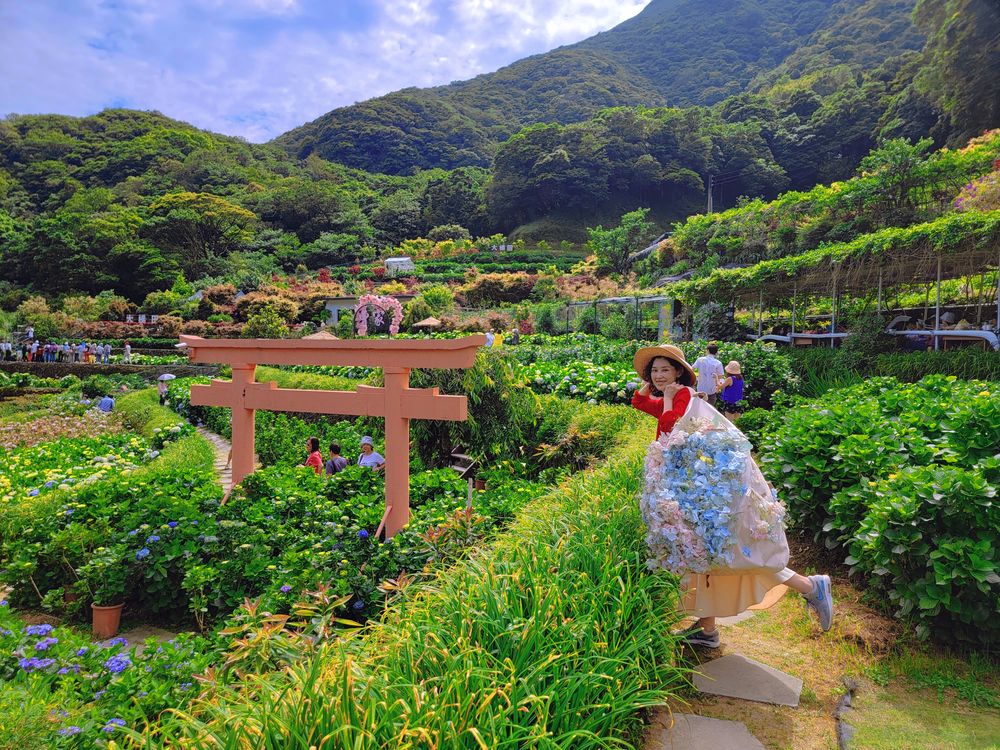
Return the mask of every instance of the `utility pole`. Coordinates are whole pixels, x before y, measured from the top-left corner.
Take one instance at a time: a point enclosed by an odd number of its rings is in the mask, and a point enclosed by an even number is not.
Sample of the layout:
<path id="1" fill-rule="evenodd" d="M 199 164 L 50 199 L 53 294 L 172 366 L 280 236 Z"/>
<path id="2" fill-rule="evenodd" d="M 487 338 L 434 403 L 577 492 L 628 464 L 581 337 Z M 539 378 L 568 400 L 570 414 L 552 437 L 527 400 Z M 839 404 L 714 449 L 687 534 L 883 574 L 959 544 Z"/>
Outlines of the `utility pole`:
<path id="1" fill-rule="evenodd" d="M 713 198 L 714 186 L 713 182 L 714 178 L 712 174 L 709 174 L 708 178 L 707 195 L 707 214 L 713 213 Z"/>

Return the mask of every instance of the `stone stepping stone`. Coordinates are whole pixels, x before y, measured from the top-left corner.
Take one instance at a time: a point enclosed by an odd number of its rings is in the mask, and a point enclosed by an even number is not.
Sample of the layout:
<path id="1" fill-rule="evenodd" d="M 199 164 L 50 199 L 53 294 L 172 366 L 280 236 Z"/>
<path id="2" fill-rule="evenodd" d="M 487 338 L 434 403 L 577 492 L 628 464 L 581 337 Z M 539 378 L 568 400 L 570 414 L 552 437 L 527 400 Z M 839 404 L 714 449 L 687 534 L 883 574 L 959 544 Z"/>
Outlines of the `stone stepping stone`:
<path id="1" fill-rule="evenodd" d="M 145 641 L 149 638 L 153 638 L 162 643 L 175 639 L 178 635 L 176 633 L 152 626 L 143 625 L 132 629 L 126 632 L 120 633 L 117 637 L 123 638 L 127 640 L 130 647 L 135 645 L 137 654 L 141 654 L 145 647 Z M 103 640 L 102 645 L 109 643 Z"/>
<path id="2" fill-rule="evenodd" d="M 765 750 L 764 745 L 752 735 L 743 723 L 688 714 L 664 713 L 649 730 L 643 750 Z"/>
<path id="3" fill-rule="evenodd" d="M 717 617 L 716 620 L 717 625 L 730 626 L 744 621 L 753 617 L 757 613 L 753 610 L 744 610 L 746 611 L 733 616 L 721 617 Z"/>
<path id="4" fill-rule="evenodd" d="M 701 666 L 699 673 L 695 674 L 693 681 L 696 688 L 704 693 L 737 698 L 758 702 L 797 707 L 803 684 L 802 680 L 739 654 L 729 654 Z"/>

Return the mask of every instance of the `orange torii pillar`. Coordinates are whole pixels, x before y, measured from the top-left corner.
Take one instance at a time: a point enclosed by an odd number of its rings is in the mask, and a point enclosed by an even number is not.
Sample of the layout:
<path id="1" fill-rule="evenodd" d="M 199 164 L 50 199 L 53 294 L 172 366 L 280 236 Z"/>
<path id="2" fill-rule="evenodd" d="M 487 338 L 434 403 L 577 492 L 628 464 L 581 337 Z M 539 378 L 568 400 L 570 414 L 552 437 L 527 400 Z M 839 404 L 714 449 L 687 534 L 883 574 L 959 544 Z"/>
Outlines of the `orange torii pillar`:
<path id="1" fill-rule="evenodd" d="M 379 532 L 384 527 L 387 539 L 400 530 L 409 521 L 409 419 L 424 419 L 459 421 L 467 420 L 467 397 L 440 395 L 437 389 L 410 389 L 409 373 L 412 368 L 433 369 L 469 368 L 474 364 L 477 350 L 487 341 L 482 334 L 450 340 L 333 340 L 210 339 L 186 335 L 179 337 L 193 363 L 228 363 L 232 369 L 232 381 L 213 380 L 209 385 L 191 386 L 191 404 L 232 408 L 232 473 L 234 485 L 254 470 L 255 410 L 264 410 L 349 415 L 379 416 L 385 418 L 386 450 L 385 488 L 386 510 Z M 253 378 L 257 364 L 289 365 L 364 366 L 381 368 L 384 373 L 384 387 L 359 386 L 356 391 L 280 389 L 273 382 L 259 383 Z"/>

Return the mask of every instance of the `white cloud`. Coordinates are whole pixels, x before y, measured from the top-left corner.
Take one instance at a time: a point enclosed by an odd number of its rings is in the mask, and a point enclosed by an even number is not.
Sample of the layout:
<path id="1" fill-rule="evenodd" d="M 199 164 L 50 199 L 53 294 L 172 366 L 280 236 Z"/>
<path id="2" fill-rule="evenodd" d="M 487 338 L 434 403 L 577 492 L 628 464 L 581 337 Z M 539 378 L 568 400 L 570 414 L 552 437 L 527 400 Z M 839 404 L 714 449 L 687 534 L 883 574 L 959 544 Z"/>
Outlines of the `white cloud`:
<path id="1" fill-rule="evenodd" d="M 335 108 L 410 86 L 438 85 L 488 72 L 522 57 L 585 38 L 635 15 L 648 0 L 561 0 L 522 0 L 513 3 L 496 0 L 153 0 L 38 0 L 31 3 L 0 5 L 0 79 L 6 82 L 0 94 L 0 112 L 57 112 L 83 116 L 110 105 L 152 109 L 209 129 L 262 142 Z"/>

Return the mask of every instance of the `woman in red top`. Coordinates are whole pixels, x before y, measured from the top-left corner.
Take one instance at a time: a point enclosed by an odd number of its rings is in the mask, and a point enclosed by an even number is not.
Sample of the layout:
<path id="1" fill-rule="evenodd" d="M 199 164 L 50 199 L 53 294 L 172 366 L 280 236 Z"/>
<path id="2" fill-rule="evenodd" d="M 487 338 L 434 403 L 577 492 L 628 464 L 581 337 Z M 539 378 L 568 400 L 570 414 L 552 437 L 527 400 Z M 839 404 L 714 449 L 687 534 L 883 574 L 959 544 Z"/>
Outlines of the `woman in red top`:
<path id="1" fill-rule="evenodd" d="M 830 629 L 833 613 L 833 605 L 829 576 L 823 575 L 804 577 L 786 567 L 771 579 L 761 580 L 758 591 L 747 583 L 756 576 L 731 575 L 713 576 L 689 573 L 682 578 L 682 585 L 686 590 L 682 607 L 699 617 L 697 623 L 680 634 L 687 643 L 715 648 L 720 647 L 720 638 L 716 623 L 716 609 L 722 615 L 736 614 L 752 601 L 752 606 L 771 606 L 784 590 L 779 584 L 784 584 L 802 594 L 809 605 L 817 611 L 823 631 Z M 635 355 L 634 367 L 645 383 L 633 396 L 632 406 L 657 418 L 658 422 L 657 438 L 671 431 L 690 406 L 695 379 L 693 371 L 679 348 L 671 345 L 641 348 Z M 715 579 L 715 587 L 711 585 L 710 577 Z"/>
<path id="2" fill-rule="evenodd" d="M 690 402 L 691 392 L 686 386 L 691 386 L 693 382 L 693 375 L 677 361 L 666 356 L 657 356 L 649 361 L 643 369 L 642 376 L 645 384 L 633 395 L 632 406 L 657 418 L 658 422 L 657 438 L 670 432 L 676 422 L 685 412 Z"/>
<path id="3" fill-rule="evenodd" d="M 308 457 L 304 465 L 313 468 L 316 474 L 320 474 L 323 470 L 323 464 L 322 455 L 320 451 L 320 440 L 316 437 L 310 437 L 307 441 L 307 449 L 309 453 Z"/>

